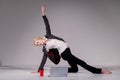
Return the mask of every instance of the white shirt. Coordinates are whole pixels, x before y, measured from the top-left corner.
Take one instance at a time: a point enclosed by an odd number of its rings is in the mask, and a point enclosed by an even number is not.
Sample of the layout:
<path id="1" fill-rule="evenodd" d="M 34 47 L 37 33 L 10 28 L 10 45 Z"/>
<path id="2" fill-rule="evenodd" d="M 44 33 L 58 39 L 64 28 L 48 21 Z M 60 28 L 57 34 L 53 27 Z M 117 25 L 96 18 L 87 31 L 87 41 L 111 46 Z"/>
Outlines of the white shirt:
<path id="1" fill-rule="evenodd" d="M 65 42 L 60 40 L 54 39 L 48 39 L 48 41 L 47 41 L 45 46 L 48 53 L 49 51 L 49 49 L 57 48 L 60 54 L 65 51 L 66 48 L 68 48 L 68 44 Z"/>

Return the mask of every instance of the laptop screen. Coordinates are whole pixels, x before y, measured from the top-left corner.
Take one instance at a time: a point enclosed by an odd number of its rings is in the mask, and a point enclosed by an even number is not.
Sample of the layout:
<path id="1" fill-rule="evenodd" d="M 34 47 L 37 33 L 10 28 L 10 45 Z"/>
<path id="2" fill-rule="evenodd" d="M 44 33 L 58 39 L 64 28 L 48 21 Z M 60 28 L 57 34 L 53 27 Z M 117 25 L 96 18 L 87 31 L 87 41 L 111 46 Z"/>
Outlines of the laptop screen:
<path id="1" fill-rule="evenodd" d="M 68 67 L 51 67 L 50 70 L 50 77 L 67 77 L 68 69 Z"/>

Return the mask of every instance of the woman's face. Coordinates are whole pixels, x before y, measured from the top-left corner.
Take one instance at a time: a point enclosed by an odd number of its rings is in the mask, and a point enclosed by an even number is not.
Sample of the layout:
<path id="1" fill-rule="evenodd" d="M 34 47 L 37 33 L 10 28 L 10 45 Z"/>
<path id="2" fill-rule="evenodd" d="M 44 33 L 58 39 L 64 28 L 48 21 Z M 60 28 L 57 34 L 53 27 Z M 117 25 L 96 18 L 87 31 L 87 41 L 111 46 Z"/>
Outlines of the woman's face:
<path id="1" fill-rule="evenodd" d="M 45 44 L 45 40 L 43 39 L 39 39 L 41 40 L 35 40 L 34 44 L 37 46 L 43 45 L 42 46 Z"/>

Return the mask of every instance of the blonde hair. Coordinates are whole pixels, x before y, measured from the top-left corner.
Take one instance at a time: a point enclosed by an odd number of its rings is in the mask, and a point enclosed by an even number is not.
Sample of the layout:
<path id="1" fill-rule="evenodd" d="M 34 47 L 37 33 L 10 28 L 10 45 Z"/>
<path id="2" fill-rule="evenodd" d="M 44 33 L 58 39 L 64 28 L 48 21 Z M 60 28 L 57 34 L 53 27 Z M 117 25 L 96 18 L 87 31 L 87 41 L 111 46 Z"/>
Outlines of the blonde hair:
<path id="1" fill-rule="evenodd" d="M 35 47 L 36 46 L 35 41 L 39 40 L 43 40 L 43 38 L 41 37 L 37 37 L 33 40 L 34 42 Z"/>

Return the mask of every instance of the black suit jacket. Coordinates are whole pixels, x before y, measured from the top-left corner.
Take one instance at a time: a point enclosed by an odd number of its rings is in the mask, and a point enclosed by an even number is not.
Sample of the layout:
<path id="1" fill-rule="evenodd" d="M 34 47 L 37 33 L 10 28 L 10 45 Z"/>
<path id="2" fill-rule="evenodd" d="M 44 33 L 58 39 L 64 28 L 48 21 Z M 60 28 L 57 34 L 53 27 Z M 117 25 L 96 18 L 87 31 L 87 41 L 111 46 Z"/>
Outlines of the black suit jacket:
<path id="1" fill-rule="evenodd" d="M 55 60 L 58 58 L 55 59 L 49 56 L 49 53 L 50 52 L 56 53 L 57 56 L 60 57 L 59 54 L 58 50 L 56 49 L 50 49 L 50 51 L 48 52 L 47 51 L 45 47 L 43 45 L 43 50 L 42 50 L 44 54 L 43 53 L 43 57 L 39 68 L 39 71 L 41 68 L 42 70 L 46 62 L 47 58 L 48 57 L 53 63 L 58 64 L 60 60 Z M 44 36 L 48 39 L 57 39 L 63 41 L 65 41 L 63 39 L 56 36 L 52 34 L 51 35 L 51 31 L 48 19 L 47 18 L 45 14 L 43 17 L 43 18 L 45 25 L 46 31 L 46 35 Z"/>

